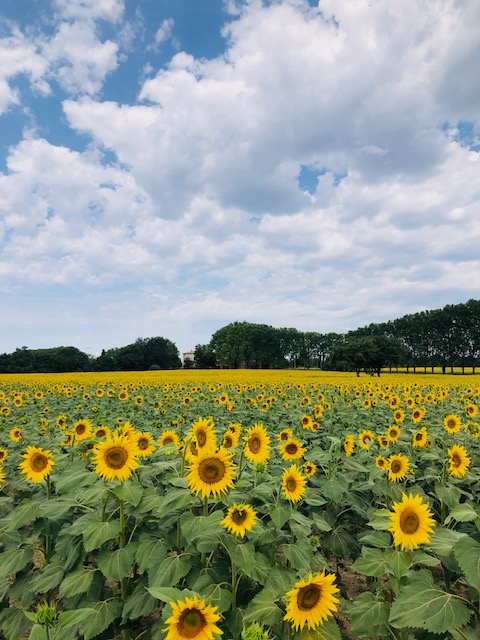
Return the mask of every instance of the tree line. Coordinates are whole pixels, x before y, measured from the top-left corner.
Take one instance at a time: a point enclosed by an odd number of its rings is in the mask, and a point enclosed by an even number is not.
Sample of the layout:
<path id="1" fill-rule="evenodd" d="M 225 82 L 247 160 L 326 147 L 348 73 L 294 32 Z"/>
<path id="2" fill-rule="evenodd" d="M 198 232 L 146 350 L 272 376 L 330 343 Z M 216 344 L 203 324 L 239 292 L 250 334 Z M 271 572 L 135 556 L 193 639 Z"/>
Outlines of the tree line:
<path id="1" fill-rule="evenodd" d="M 161 337 L 139 338 L 133 343 L 122 347 L 103 350 L 100 356 L 96 357 L 87 354 L 72 346 L 41 349 L 29 349 L 25 347 L 17 348 L 14 353 L 0 355 L 0 373 L 52 373 L 98 371 L 126 371 L 156 369 L 175 369 L 182 365 L 176 345 L 168 339 Z"/>
<path id="2" fill-rule="evenodd" d="M 384 323 L 374 323 L 343 334 L 335 333 L 302 332 L 294 328 L 275 328 L 269 325 L 245 322 L 233 322 L 216 331 L 208 344 L 197 344 L 194 361 L 183 365 L 199 368 L 262 368 L 312 367 L 331 370 L 379 373 L 384 366 L 392 369 L 400 367 L 415 371 L 421 367 L 426 371 L 441 366 L 445 372 L 456 367 L 476 369 L 480 364 L 480 300 L 471 299 L 466 303 L 446 306 L 441 309 L 410 314 Z M 0 373 L 16 373 L 86 371 L 126 371 L 156 369 L 175 369 L 182 366 L 178 349 L 172 341 L 162 337 L 139 338 L 132 344 L 103 351 L 99 357 L 91 356 L 72 346 L 40 349 L 17 348 L 14 353 L 0 355 Z"/>
<path id="3" fill-rule="evenodd" d="M 385 367 L 412 370 L 442 367 L 444 372 L 455 367 L 471 367 L 473 372 L 479 366 L 480 352 L 480 301 L 471 299 L 467 303 L 446 306 L 441 309 L 408 314 L 398 319 L 382 323 L 375 323 L 343 334 L 333 333 L 301 332 L 294 328 L 275 328 L 269 325 L 244 322 L 233 322 L 214 333 L 209 343 L 195 347 L 195 366 L 202 368 L 215 367 L 246 368 L 316 367 L 327 370 L 364 371 L 378 373 Z"/>

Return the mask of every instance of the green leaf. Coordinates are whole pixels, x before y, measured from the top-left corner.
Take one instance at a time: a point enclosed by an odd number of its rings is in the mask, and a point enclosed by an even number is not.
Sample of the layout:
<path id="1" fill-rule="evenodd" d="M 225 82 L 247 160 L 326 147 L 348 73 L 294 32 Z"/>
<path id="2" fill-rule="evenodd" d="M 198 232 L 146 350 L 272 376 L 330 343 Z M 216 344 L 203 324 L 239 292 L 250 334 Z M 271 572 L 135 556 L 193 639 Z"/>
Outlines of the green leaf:
<path id="1" fill-rule="evenodd" d="M 255 562 L 255 548 L 252 542 L 243 544 L 239 543 L 233 547 L 233 553 L 231 556 L 234 563 L 237 568 L 249 577 Z"/>
<path id="2" fill-rule="evenodd" d="M 453 549 L 454 555 L 469 584 L 479 591 L 480 589 L 480 544 L 476 541 L 469 537 L 465 536 L 458 540 Z"/>
<path id="3" fill-rule="evenodd" d="M 31 499 L 25 499 L 12 511 L 7 516 L 2 519 L 0 530 L 3 532 L 16 531 L 22 527 L 34 521 L 39 516 L 40 503 L 32 501 Z"/>
<path id="4" fill-rule="evenodd" d="M 22 610 L 12 607 L 0 612 L 0 629 L 2 630 L 6 640 L 18 640 L 24 636 L 31 623 L 24 614 Z"/>
<path id="5" fill-rule="evenodd" d="M 62 498 L 56 498 L 54 497 L 41 503 L 39 507 L 39 515 L 53 521 L 59 520 L 78 506 L 77 500 Z"/>
<path id="6" fill-rule="evenodd" d="M 399 579 L 407 573 L 411 565 L 412 561 L 412 553 L 409 551 L 401 551 L 394 549 L 385 549 L 385 558 L 394 575 Z"/>
<path id="7" fill-rule="evenodd" d="M 460 538 L 462 538 L 465 534 L 437 525 L 434 532 L 425 548 L 440 556 L 445 557 L 449 555 L 452 552 L 453 548 Z"/>
<path id="8" fill-rule="evenodd" d="M 178 588 L 166 587 L 148 587 L 147 590 L 151 596 L 162 601 L 166 603 L 172 602 L 176 602 L 182 600 L 183 595 L 182 595 L 184 591 Z"/>
<path id="9" fill-rule="evenodd" d="M 88 590 L 92 583 L 96 570 L 91 568 L 82 566 L 67 575 L 60 585 L 59 593 L 61 598 L 69 597 L 84 593 Z"/>
<path id="10" fill-rule="evenodd" d="M 92 484 L 98 480 L 97 475 L 93 472 L 86 469 L 83 461 L 74 461 L 68 465 L 68 473 L 61 474 L 56 481 L 55 486 L 57 494 L 67 493 L 73 489 L 77 489 L 89 484 Z"/>
<path id="11" fill-rule="evenodd" d="M 46 629 L 43 625 L 39 624 L 34 624 L 32 628 L 28 637 L 28 640 L 48 640 Z"/>
<path id="12" fill-rule="evenodd" d="M 280 506 L 276 508 L 272 507 L 269 512 L 270 518 L 272 522 L 276 529 L 280 530 L 290 518 L 291 512 L 291 508 L 284 506 Z"/>
<path id="13" fill-rule="evenodd" d="M 212 606 L 218 606 L 218 612 L 222 613 L 229 610 L 232 604 L 232 595 L 230 591 L 226 589 L 221 588 L 219 584 L 211 584 L 205 588 L 202 592 L 202 597 L 207 598 L 208 603 Z"/>
<path id="14" fill-rule="evenodd" d="M 4 579 L 10 575 L 15 574 L 25 568 L 33 558 L 33 547 L 29 545 L 30 546 L 25 546 L 18 549 L 12 549 L 0 554 L 0 579 Z"/>
<path id="15" fill-rule="evenodd" d="M 157 599 L 150 594 L 145 585 L 144 582 L 139 582 L 135 588 L 125 601 L 122 613 L 122 619 L 125 620 L 129 619 L 131 620 L 146 616 L 157 606 Z"/>
<path id="16" fill-rule="evenodd" d="M 115 598 L 108 600 L 94 603 L 92 606 L 95 612 L 82 625 L 84 636 L 84 640 L 90 640 L 97 637 L 116 619 L 120 616 L 121 610 L 121 604 L 119 600 Z"/>
<path id="17" fill-rule="evenodd" d="M 85 526 L 83 533 L 83 537 L 84 547 L 87 552 L 97 549 L 106 542 L 116 537 L 120 533 L 121 527 L 119 520 L 114 520 L 103 522 L 97 517 L 89 521 Z"/>
<path id="18" fill-rule="evenodd" d="M 131 543 L 125 547 L 112 551 L 105 549 L 97 556 L 97 566 L 105 577 L 115 581 L 119 581 L 127 575 L 133 566 L 135 558 L 136 543 Z"/>
<path id="19" fill-rule="evenodd" d="M 91 608 L 82 608 L 80 609 L 67 611 L 59 613 L 58 618 L 58 624 L 61 628 L 65 629 L 73 625 L 78 625 L 91 616 L 95 614 L 95 609 Z"/>
<path id="20" fill-rule="evenodd" d="M 369 520 L 368 525 L 372 528 L 376 530 L 383 531 L 389 531 L 389 526 L 390 510 L 386 509 L 375 510 L 373 518 Z"/>
<path id="21" fill-rule="evenodd" d="M 116 487 L 115 487 L 113 491 L 118 498 L 128 503 L 135 507 L 137 507 L 141 500 L 144 492 L 144 489 L 140 483 L 136 481 L 130 480 Z"/>
<path id="22" fill-rule="evenodd" d="M 324 517 L 319 514 L 315 512 L 312 515 L 313 524 L 316 529 L 323 532 L 327 532 L 332 530 L 332 527 Z"/>
<path id="23" fill-rule="evenodd" d="M 305 629 L 298 634 L 298 640 L 341 640 L 342 637 L 340 631 L 334 618 L 330 618 L 314 629 Z"/>
<path id="24" fill-rule="evenodd" d="M 378 549 L 373 549 L 366 547 L 362 547 L 362 556 L 358 558 L 352 565 L 352 568 L 359 573 L 366 576 L 380 577 L 381 576 L 392 573 L 392 569 L 387 561 L 386 554 Z"/>
<path id="25" fill-rule="evenodd" d="M 371 592 L 363 592 L 348 608 L 353 633 L 358 636 L 366 635 L 367 636 L 379 636 L 386 635 L 386 626 L 389 618 L 390 606 L 384 599 L 378 601 Z"/>
<path id="26" fill-rule="evenodd" d="M 359 537 L 359 541 L 363 544 L 367 544 L 373 547 L 377 548 L 381 548 L 385 549 L 390 547 L 392 542 L 390 534 L 382 531 L 376 531 L 372 533 L 368 533 L 364 535 Z"/>
<path id="27" fill-rule="evenodd" d="M 341 500 L 344 494 L 348 489 L 349 484 L 347 479 L 343 475 L 338 475 L 330 480 L 327 478 L 322 478 L 320 485 L 321 490 L 324 496 L 328 498 L 334 502 L 338 504 Z"/>
<path id="28" fill-rule="evenodd" d="M 259 622 L 268 625 L 273 625 L 280 621 L 283 616 L 283 611 L 274 603 L 275 596 L 274 591 L 268 588 L 263 588 L 250 602 L 245 613 L 244 620 L 245 626 L 253 622 Z"/>
<path id="29" fill-rule="evenodd" d="M 167 543 L 162 539 L 152 539 L 148 538 L 140 541 L 136 553 L 136 561 L 138 565 L 139 572 L 142 573 L 147 569 L 158 564 L 167 557 L 168 549 Z"/>
<path id="30" fill-rule="evenodd" d="M 455 596 L 445 592 L 434 585 L 431 573 L 426 570 L 417 571 L 410 584 L 400 588 L 400 594 L 392 604 L 389 621 L 391 625 L 397 628 L 421 628 L 436 634 L 444 633 L 466 624 L 470 618 L 470 614 L 466 606 Z"/>
<path id="31" fill-rule="evenodd" d="M 292 589 L 295 582 L 296 576 L 295 572 L 285 567 L 276 564 L 271 570 L 269 574 L 265 585 L 273 596 L 274 600 L 282 596 Z"/>
<path id="32" fill-rule="evenodd" d="M 31 579 L 30 584 L 35 594 L 43 594 L 58 586 L 61 582 L 64 576 L 64 571 L 61 559 L 57 559 L 36 572 Z"/>
<path id="33" fill-rule="evenodd" d="M 417 564 L 427 566 L 436 566 L 440 564 L 440 559 L 436 557 L 426 553 L 420 550 L 416 550 L 413 552 L 412 565 L 416 565 Z"/>
<path id="34" fill-rule="evenodd" d="M 191 558 L 186 555 L 177 555 L 175 556 L 169 556 L 157 566 L 149 571 L 148 570 L 149 582 L 150 587 L 166 587 L 175 586 L 190 570 L 192 563 Z"/>
<path id="35" fill-rule="evenodd" d="M 318 489 L 314 489 L 310 487 L 308 487 L 303 497 L 303 500 L 307 505 L 316 507 L 325 505 L 327 501 L 322 496 Z"/>
<path id="36" fill-rule="evenodd" d="M 440 502 L 445 504 L 449 509 L 454 509 L 458 505 L 460 500 L 461 494 L 460 490 L 456 487 L 443 487 L 442 485 L 436 484 L 434 490 L 436 495 L 440 501 Z"/>
<path id="37" fill-rule="evenodd" d="M 299 543 L 295 544 L 285 544 L 280 546 L 279 550 L 287 559 L 292 567 L 299 570 L 308 570 L 310 567 L 312 559 L 312 550 L 308 547 Z"/>
<path id="38" fill-rule="evenodd" d="M 255 552 L 255 561 L 249 576 L 251 578 L 255 581 L 261 584 L 264 584 L 270 571 L 271 567 L 270 561 L 263 553 L 259 552 Z"/>
<path id="39" fill-rule="evenodd" d="M 447 525 L 453 520 L 459 522 L 463 522 L 474 521 L 479 515 L 470 503 L 463 503 L 454 507 L 450 513 L 445 519 L 444 524 Z"/>

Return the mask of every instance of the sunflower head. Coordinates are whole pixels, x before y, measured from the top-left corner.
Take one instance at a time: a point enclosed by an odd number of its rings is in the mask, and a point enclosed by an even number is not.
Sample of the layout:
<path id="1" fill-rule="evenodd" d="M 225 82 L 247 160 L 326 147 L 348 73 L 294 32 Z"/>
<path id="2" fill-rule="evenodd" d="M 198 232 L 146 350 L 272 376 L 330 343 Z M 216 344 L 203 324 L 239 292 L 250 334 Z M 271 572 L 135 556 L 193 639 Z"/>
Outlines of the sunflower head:
<path id="1" fill-rule="evenodd" d="M 293 589 L 286 594 L 287 598 L 287 602 L 286 613 L 283 619 L 290 622 L 292 627 L 296 630 L 303 629 L 306 625 L 308 629 L 315 629 L 332 615 L 337 609 L 338 599 L 335 595 L 339 590 L 335 584 L 335 574 L 325 574 L 324 570 L 321 574 L 313 575 L 311 572 L 306 579 L 298 581 Z"/>
<path id="2" fill-rule="evenodd" d="M 388 460 L 387 471 L 388 469 L 388 479 L 393 482 L 396 482 L 404 480 L 410 468 L 410 462 L 408 457 L 403 454 L 396 454 L 389 457 Z"/>
<path id="3" fill-rule="evenodd" d="M 374 441 L 375 439 L 375 434 L 370 430 L 364 430 L 358 436 L 360 448 L 361 447 L 365 449 L 369 449 L 369 448 Z"/>
<path id="4" fill-rule="evenodd" d="M 283 460 L 290 460 L 297 459 L 302 457 L 306 451 L 301 442 L 294 438 L 291 438 L 286 441 L 280 445 L 279 449 L 281 456 Z"/>
<path id="5" fill-rule="evenodd" d="M 256 523 L 256 512 L 250 505 L 246 504 L 235 504 L 228 509 L 227 516 L 219 523 L 231 533 L 237 536 L 245 536 L 246 531 L 250 531 Z"/>
<path id="6" fill-rule="evenodd" d="M 216 434 L 214 430 L 214 424 L 212 419 L 198 418 L 192 425 L 190 431 L 190 435 L 195 441 L 199 451 L 216 450 Z"/>
<path id="7" fill-rule="evenodd" d="M 465 447 L 459 445 L 455 445 L 447 451 L 449 458 L 449 474 L 458 478 L 465 476 L 470 465 L 471 460 Z"/>
<path id="8" fill-rule="evenodd" d="M 444 427 L 447 431 L 447 432 L 451 434 L 455 434 L 459 432 L 461 428 L 461 422 L 457 415 L 450 414 L 444 417 L 443 423 Z"/>
<path id="9" fill-rule="evenodd" d="M 93 450 L 93 460 L 95 464 L 95 472 L 106 481 L 118 480 L 122 482 L 128 479 L 132 473 L 138 466 L 136 443 L 123 436 L 114 434 L 96 445 Z"/>
<path id="10" fill-rule="evenodd" d="M 282 476 L 282 489 L 284 497 L 292 503 L 296 503 L 300 501 L 306 490 L 306 477 L 301 472 L 297 465 L 293 464 L 288 469 L 284 469 Z"/>
<path id="11" fill-rule="evenodd" d="M 343 445 L 344 451 L 347 457 L 351 456 L 353 454 L 355 443 L 355 439 L 353 434 L 347 434 L 344 439 Z"/>
<path id="12" fill-rule="evenodd" d="M 172 609 L 172 615 L 165 621 L 166 627 L 162 630 L 166 633 L 165 640 L 213 640 L 214 634 L 222 635 L 223 633 L 215 623 L 220 619 L 220 615 L 216 614 L 218 608 L 207 605 L 205 600 L 200 601 L 196 595 L 192 598 L 186 597 L 184 601 L 171 602 L 169 603 Z"/>
<path id="13" fill-rule="evenodd" d="M 28 446 L 25 454 L 21 454 L 24 460 L 19 466 L 21 473 L 25 474 L 26 479 L 34 483 L 38 483 L 44 480 L 50 473 L 54 465 L 51 450 L 45 450 L 41 448 L 32 446 Z"/>
<path id="14" fill-rule="evenodd" d="M 201 493 L 203 498 L 213 495 L 215 498 L 224 493 L 234 486 L 233 479 L 236 471 L 236 467 L 231 460 L 233 453 L 229 450 L 220 448 L 217 452 L 209 451 L 199 453 L 194 460 L 189 468 L 189 473 L 187 477 L 191 491 L 197 495 Z"/>
<path id="15" fill-rule="evenodd" d="M 258 423 L 248 429 L 244 438 L 245 442 L 244 452 L 247 459 L 252 463 L 265 462 L 270 458 L 270 439 L 265 428 L 262 424 Z"/>
<path id="16" fill-rule="evenodd" d="M 394 503 L 390 517 L 389 529 L 393 534 L 394 544 L 400 546 L 402 550 L 407 549 L 412 550 L 418 548 L 421 544 L 429 542 L 435 523 L 428 505 L 422 501 L 421 496 L 409 494 L 410 495 L 402 494 L 402 501 Z"/>

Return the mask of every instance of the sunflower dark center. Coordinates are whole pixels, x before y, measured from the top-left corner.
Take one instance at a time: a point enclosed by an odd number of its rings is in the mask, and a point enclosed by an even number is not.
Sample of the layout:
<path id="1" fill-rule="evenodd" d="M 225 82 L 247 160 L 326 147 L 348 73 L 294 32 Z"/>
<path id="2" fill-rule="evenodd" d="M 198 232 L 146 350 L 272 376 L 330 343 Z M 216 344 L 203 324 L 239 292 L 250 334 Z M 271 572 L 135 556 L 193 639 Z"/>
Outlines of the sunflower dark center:
<path id="1" fill-rule="evenodd" d="M 456 421 L 452 419 L 449 419 L 447 422 L 447 426 L 452 429 L 456 427 Z"/>
<path id="2" fill-rule="evenodd" d="M 165 445 L 173 443 L 173 438 L 170 436 L 166 436 L 163 440 L 163 444 Z"/>
<path id="3" fill-rule="evenodd" d="M 318 603 L 321 597 L 321 590 L 319 586 L 315 584 L 311 584 L 304 587 L 300 588 L 297 596 L 297 604 L 298 608 L 302 611 L 308 611 L 314 608 Z"/>
<path id="4" fill-rule="evenodd" d="M 137 442 L 137 445 L 138 449 L 143 450 L 144 450 L 148 449 L 149 443 L 148 439 L 146 438 L 139 438 Z"/>
<path id="5" fill-rule="evenodd" d="M 296 454 L 298 450 L 298 446 L 294 443 L 290 443 L 286 445 L 285 449 L 288 454 L 293 455 L 291 454 Z"/>
<path id="6" fill-rule="evenodd" d="M 108 467 L 115 469 L 121 469 L 126 463 L 128 459 L 128 453 L 126 449 L 122 447 L 117 446 L 109 449 L 105 454 L 104 460 Z"/>
<path id="7" fill-rule="evenodd" d="M 417 433 L 415 436 L 415 440 L 417 441 L 421 441 L 423 438 L 423 434 L 421 433 Z"/>
<path id="8" fill-rule="evenodd" d="M 218 482 L 222 480 L 224 476 L 226 471 L 224 463 L 220 459 L 216 458 L 208 458 L 201 461 L 199 465 L 198 472 L 199 476 L 202 481 L 206 483 L 211 484 Z"/>
<path id="9" fill-rule="evenodd" d="M 224 447 L 226 448 L 230 448 L 233 446 L 233 442 L 231 437 L 227 435 L 224 440 Z"/>
<path id="10" fill-rule="evenodd" d="M 235 523 L 239 525 L 244 523 L 247 518 L 247 512 L 243 509 L 235 509 L 232 514 L 232 519 Z"/>
<path id="11" fill-rule="evenodd" d="M 207 441 L 207 436 L 205 431 L 201 430 L 199 430 L 196 434 L 196 436 L 197 442 L 200 447 L 206 446 L 205 445 Z"/>
<path id="12" fill-rule="evenodd" d="M 291 492 L 295 491 L 297 487 L 297 483 L 295 479 L 291 477 L 287 479 L 286 484 L 287 489 Z"/>
<path id="13" fill-rule="evenodd" d="M 286 433 L 281 433 L 280 436 L 281 440 L 287 440 L 288 438 L 288 434 Z"/>
<path id="14" fill-rule="evenodd" d="M 82 435 L 85 433 L 86 429 L 86 425 L 82 423 L 80 424 L 79 424 L 75 427 L 75 431 L 77 435 Z"/>
<path id="15" fill-rule="evenodd" d="M 252 453 L 258 453 L 261 449 L 261 440 L 259 436 L 258 435 L 254 435 L 250 437 L 248 441 L 248 445 Z"/>
<path id="16" fill-rule="evenodd" d="M 461 466 L 461 460 L 460 456 L 456 453 L 451 457 L 451 462 L 454 467 L 457 468 Z"/>
<path id="17" fill-rule="evenodd" d="M 402 467 L 401 461 L 395 460 L 391 462 L 390 468 L 393 473 L 398 473 L 401 471 Z"/>
<path id="18" fill-rule="evenodd" d="M 199 635 L 206 625 L 206 620 L 204 614 L 199 610 L 195 608 L 185 609 L 182 613 L 177 624 L 177 633 L 183 638 L 194 638 Z"/>
<path id="19" fill-rule="evenodd" d="M 30 461 L 30 465 L 32 469 L 36 472 L 42 472 L 47 468 L 48 464 L 48 458 L 44 454 L 40 453 L 35 453 L 32 457 Z"/>
<path id="20" fill-rule="evenodd" d="M 419 519 L 417 514 L 412 509 L 408 508 L 401 513 L 400 518 L 400 527 L 403 533 L 408 534 L 414 534 L 418 530 L 419 526 Z"/>

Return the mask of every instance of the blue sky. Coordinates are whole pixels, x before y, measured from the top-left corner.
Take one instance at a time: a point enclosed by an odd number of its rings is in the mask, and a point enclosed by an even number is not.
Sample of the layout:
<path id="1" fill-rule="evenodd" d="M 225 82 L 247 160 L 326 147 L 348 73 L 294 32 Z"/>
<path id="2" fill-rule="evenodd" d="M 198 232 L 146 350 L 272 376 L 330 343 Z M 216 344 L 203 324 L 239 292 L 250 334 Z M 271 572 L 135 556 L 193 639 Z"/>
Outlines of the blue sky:
<path id="1" fill-rule="evenodd" d="M 20 0 L 1 0 L 0 11 L 0 352 L 71 344 L 90 354 L 132 342 L 138 337 L 163 336 L 173 341 L 181 352 L 208 341 L 216 330 L 236 319 L 310 331 L 342 333 L 361 326 L 480 297 L 480 39 L 480 4 L 475 0 L 320 0 Z"/>

